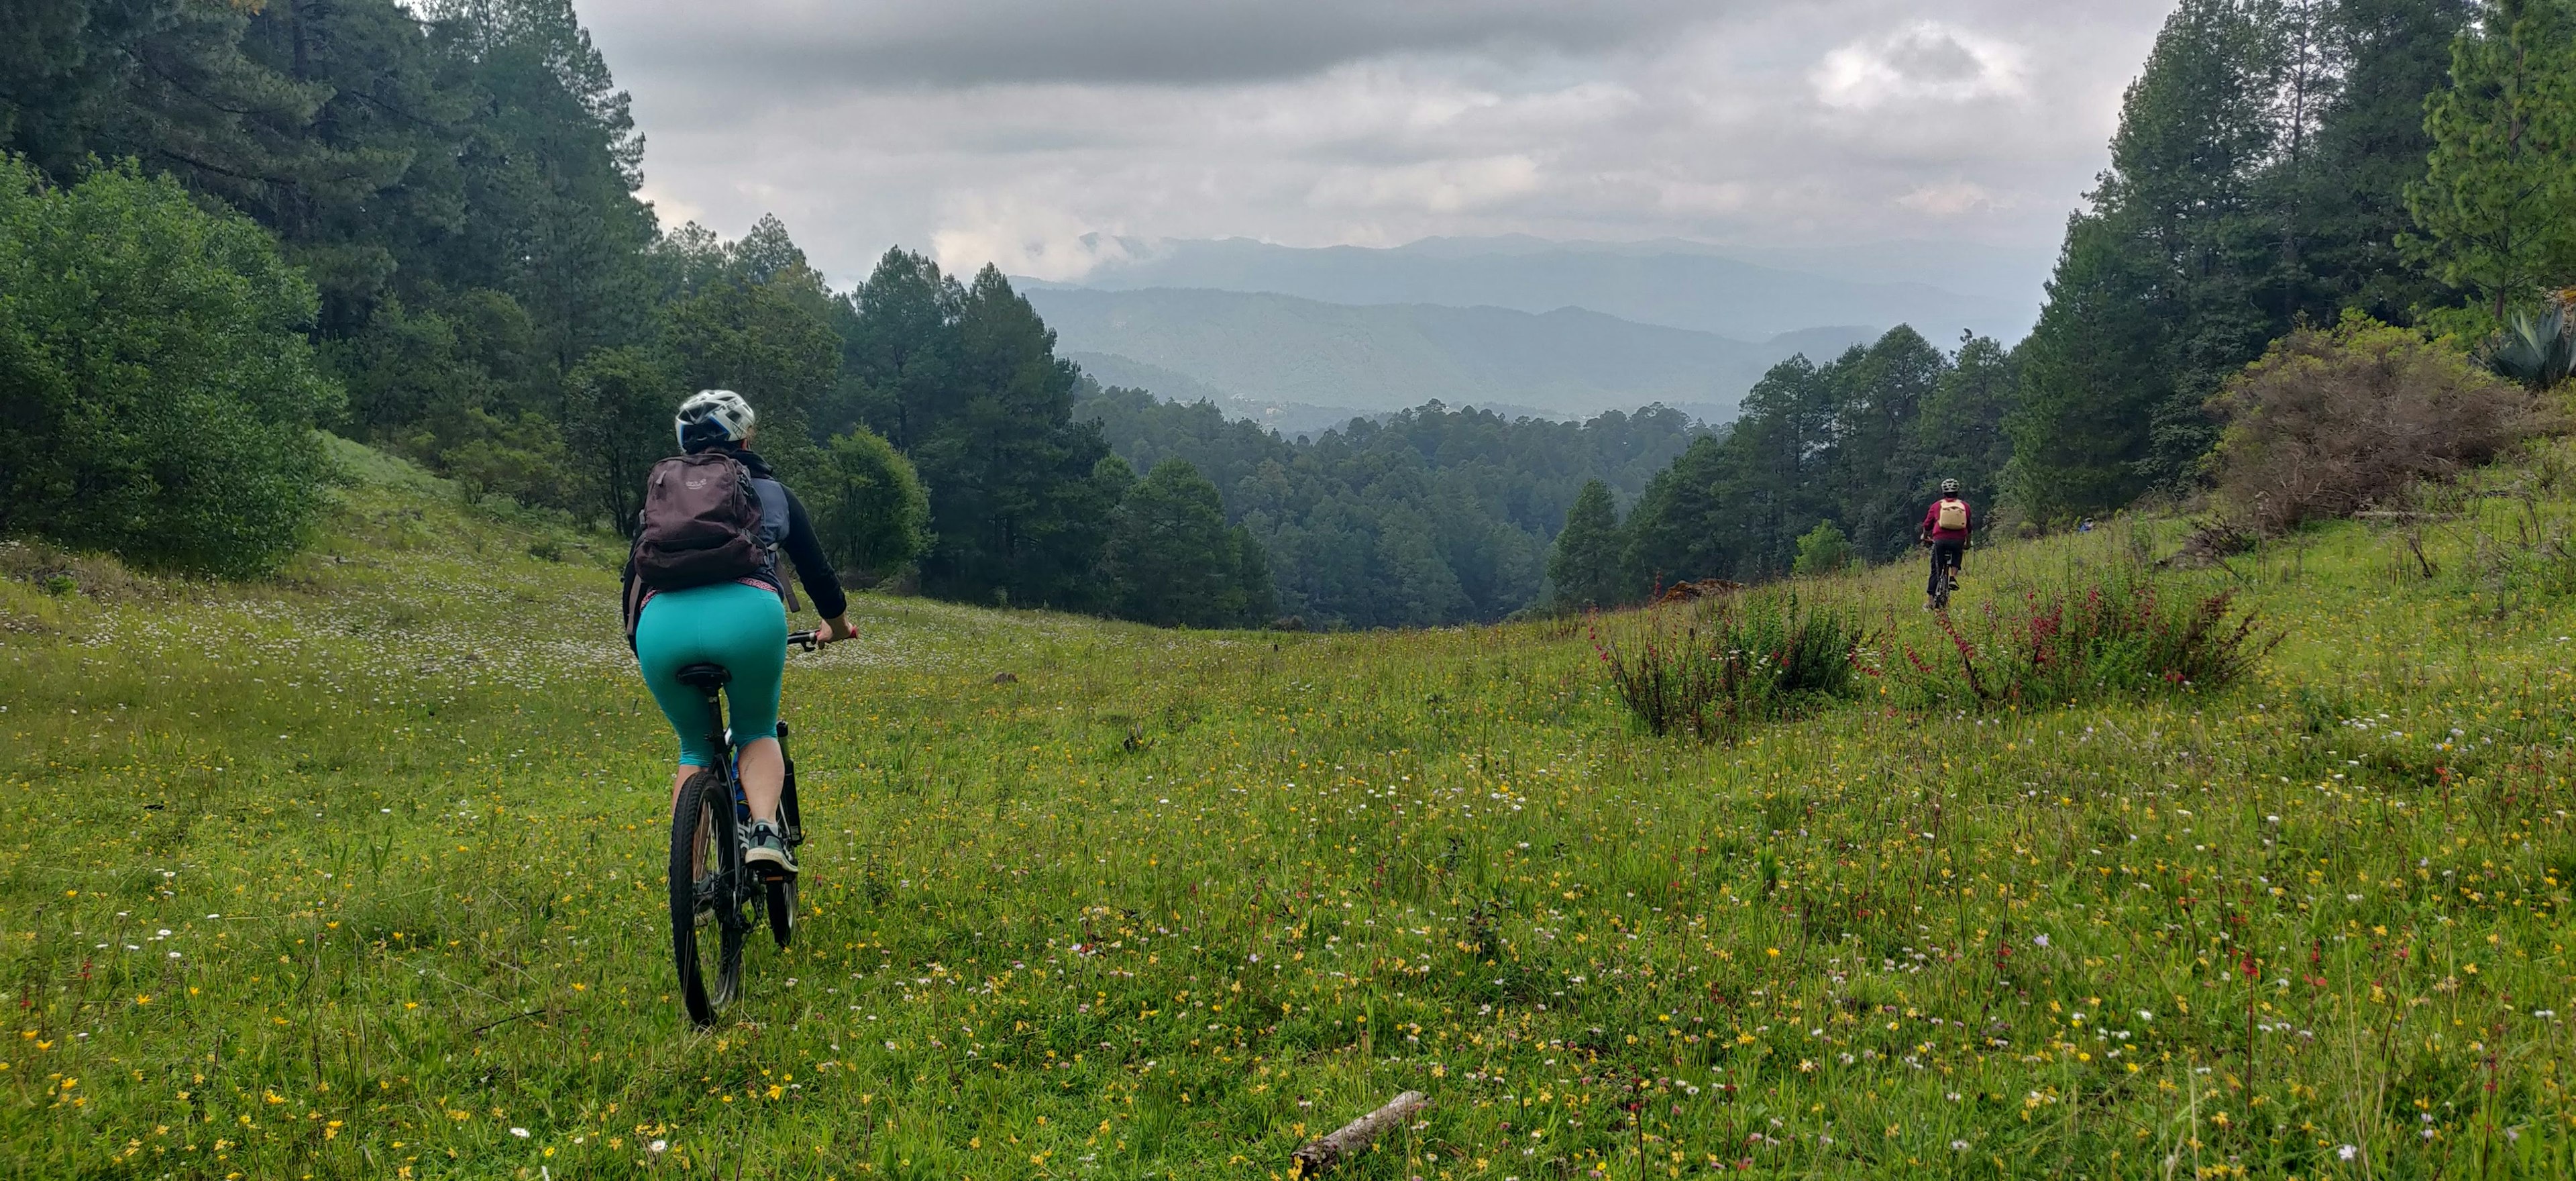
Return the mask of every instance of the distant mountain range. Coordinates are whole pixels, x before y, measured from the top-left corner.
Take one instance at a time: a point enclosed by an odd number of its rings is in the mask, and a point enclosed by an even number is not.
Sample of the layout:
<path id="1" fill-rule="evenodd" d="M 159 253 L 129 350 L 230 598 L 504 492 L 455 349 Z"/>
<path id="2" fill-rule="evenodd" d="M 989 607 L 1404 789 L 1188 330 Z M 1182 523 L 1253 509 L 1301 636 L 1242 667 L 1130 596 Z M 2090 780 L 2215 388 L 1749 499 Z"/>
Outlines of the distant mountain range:
<path id="1" fill-rule="evenodd" d="M 1553 242 L 1529 237 L 1427 239 L 1396 248 L 1293 248 L 1244 239 L 1094 242 L 1108 259 L 1075 285 L 1091 289 L 1198 288 L 1286 295 L 1350 305 L 1429 304 L 1456 307 L 1492 306 L 1536 313 L 1574 306 L 1644 324 L 1689 329 L 1750 341 L 1823 325 L 1908 323 L 1933 340 L 1954 339 L 1962 328 L 2016 342 L 2035 320 L 2051 256 L 1950 243 L 1897 242 L 1841 247 L 1724 248 L 1678 240 L 1625 243 Z"/>
<path id="2" fill-rule="evenodd" d="M 1818 360 L 1902 322 L 1947 348 L 1966 330 L 2017 342 L 2035 318 L 2050 254 L 1950 242 L 1895 242 L 1817 247 L 1722 247 L 1677 240 L 1625 243 L 1563 242 L 1520 237 L 1433 238 L 1394 248 L 1292 248 L 1244 239 L 1160 241 L 1092 239 L 1104 262 L 1076 284 L 1015 280 L 1060 335 L 1060 348 L 1104 383 L 1144 388 L 1171 399 L 1213 401 L 1229 412 L 1296 432 L 1349 417 L 1441 402 L 1571 418 L 1659 401 L 1716 423 L 1730 419 L 1741 396 L 1771 365 L 1801 351 Z"/>
<path id="3" fill-rule="evenodd" d="M 1284 425 L 1284 419 L 1393 411 L 1433 401 L 1545 416 L 1574 417 L 1662 402 L 1711 422 L 1730 420 L 1744 392 L 1773 364 L 1799 352 L 1822 359 L 1877 334 L 1867 327 L 1814 328 L 1753 343 L 1702 332 L 1644 324 L 1574 307 L 1538 314 L 1497 307 L 1450 307 L 1421 304 L 1354 306 L 1272 294 L 1178 289 L 1107 291 L 1038 286 L 1024 292 L 1059 337 L 1059 349 L 1106 384 L 1141 386 L 1169 399 L 1207 398 L 1238 414 Z"/>

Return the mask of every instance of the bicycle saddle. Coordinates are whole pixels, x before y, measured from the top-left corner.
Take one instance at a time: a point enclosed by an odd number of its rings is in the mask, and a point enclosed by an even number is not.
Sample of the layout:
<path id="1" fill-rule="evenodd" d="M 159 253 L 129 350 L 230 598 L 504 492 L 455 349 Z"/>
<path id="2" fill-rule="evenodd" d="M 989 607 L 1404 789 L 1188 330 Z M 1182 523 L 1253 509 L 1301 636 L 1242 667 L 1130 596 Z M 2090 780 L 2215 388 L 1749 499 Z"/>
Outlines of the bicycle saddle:
<path id="1" fill-rule="evenodd" d="M 683 683 L 703 691 L 711 692 L 726 685 L 730 679 L 730 671 L 720 665 L 709 663 L 698 663 L 681 667 L 675 675 Z"/>

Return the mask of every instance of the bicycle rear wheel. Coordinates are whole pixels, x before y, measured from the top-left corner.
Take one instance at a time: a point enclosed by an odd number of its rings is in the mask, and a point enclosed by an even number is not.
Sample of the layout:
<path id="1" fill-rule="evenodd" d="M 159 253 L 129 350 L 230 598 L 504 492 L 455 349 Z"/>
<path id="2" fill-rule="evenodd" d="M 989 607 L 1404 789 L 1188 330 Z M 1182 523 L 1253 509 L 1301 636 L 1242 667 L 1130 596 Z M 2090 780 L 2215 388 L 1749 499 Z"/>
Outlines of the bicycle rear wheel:
<path id="1" fill-rule="evenodd" d="M 783 950 L 789 946 L 792 940 L 799 897 L 796 884 L 793 880 L 775 880 L 766 883 L 765 892 L 766 909 L 770 930 L 778 948 Z"/>
<path id="2" fill-rule="evenodd" d="M 719 771 L 703 769 L 684 784 L 674 805 L 668 878 L 674 959 L 685 1009 L 694 1024 L 711 1025 L 717 1012 L 731 1003 L 739 991 L 743 941 L 750 923 L 743 911 L 740 886 L 745 874 L 729 786 Z"/>

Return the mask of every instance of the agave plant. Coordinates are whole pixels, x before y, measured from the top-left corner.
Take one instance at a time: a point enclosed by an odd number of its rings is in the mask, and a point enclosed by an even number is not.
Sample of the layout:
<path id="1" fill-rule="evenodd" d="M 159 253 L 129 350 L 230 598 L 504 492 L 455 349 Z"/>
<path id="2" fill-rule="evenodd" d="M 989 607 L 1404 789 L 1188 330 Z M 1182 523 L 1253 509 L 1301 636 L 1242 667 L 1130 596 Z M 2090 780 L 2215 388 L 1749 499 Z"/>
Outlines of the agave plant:
<path id="1" fill-rule="evenodd" d="M 2576 316 L 2571 316 L 2570 304 L 2560 302 L 2541 313 L 2518 312 L 2485 350 L 2485 362 L 2492 371 L 2536 391 L 2549 389 L 2568 379 L 2576 369 Z"/>

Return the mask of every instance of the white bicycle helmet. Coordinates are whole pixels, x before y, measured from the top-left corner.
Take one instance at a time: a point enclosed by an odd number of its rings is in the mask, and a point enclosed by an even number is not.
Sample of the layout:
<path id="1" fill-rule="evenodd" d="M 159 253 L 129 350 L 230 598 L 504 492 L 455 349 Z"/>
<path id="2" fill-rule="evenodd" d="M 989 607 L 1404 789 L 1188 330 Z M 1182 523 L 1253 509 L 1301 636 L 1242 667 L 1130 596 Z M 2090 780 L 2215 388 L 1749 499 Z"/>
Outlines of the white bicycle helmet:
<path id="1" fill-rule="evenodd" d="M 699 391 L 682 402 L 675 419 L 675 434 L 682 451 L 693 451 L 719 443 L 740 443 L 749 437 L 756 423 L 756 415 L 751 406 L 738 394 L 730 390 L 711 389 Z"/>
<path id="2" fill-rule="evenodd" d="M 1945 494 L 1956 494 L 1960 488 L 1960 482 L 1955 479 L 1944 479 L 1939 483 L 1940 491 Z"/>

